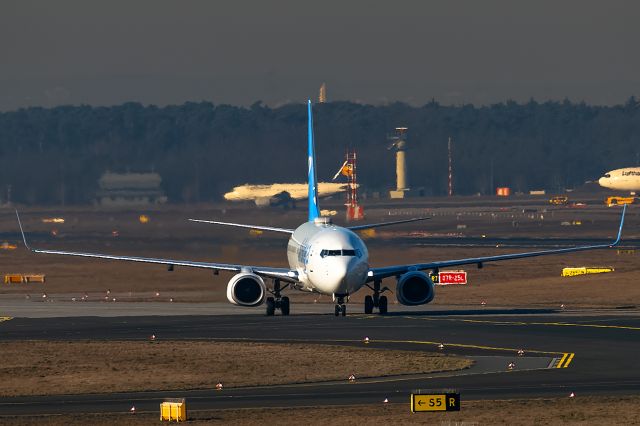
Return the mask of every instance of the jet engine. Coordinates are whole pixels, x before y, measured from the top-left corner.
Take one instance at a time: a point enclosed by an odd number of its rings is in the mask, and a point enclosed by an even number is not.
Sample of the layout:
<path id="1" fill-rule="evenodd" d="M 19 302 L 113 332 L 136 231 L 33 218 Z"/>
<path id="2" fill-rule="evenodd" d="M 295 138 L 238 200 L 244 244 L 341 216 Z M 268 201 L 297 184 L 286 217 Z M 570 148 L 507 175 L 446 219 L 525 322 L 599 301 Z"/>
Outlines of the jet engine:
<path id="1" fill-rule="evenodd" d="M 256 274 L 244 272 L 245 273 L 240 273 L 232 277 L 227 286 L 227 298 L 231 304 L 250 307 L 260 306 L 263 302 L 267 291 L 266 286 L 262 278 Z"/>
<path id="2" fill-rule="evenodd" d="M 399 302 L 404 305 L 411 306 L 420 305 L 428 303 L 433 299 L 435 294 L 434 289 L 434 284 L 427 274 L 417 271 L 413 271 L 404 274 L 398 278 L 396 290 L 396 296 Z"/>

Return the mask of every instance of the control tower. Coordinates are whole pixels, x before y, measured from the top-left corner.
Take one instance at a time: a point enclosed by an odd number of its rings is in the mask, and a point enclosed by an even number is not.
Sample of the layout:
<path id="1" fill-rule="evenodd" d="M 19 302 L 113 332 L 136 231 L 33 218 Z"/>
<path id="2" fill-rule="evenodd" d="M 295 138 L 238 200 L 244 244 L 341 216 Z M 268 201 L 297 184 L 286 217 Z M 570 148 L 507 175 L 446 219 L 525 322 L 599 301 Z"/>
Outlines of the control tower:
<path id="1" fill-rule="evenodd" d="M 407 177 L 406 155 L 407 143 L 407 127 L 397 127 L 395 130 L 395 135 L 388 137 L 391 142 L 387 150 L 393 150 L 396 154 L 396 189 L 389 192 L 389 195 L 391 199 L 405 198 L 406 194 L 409 189 Z"/>

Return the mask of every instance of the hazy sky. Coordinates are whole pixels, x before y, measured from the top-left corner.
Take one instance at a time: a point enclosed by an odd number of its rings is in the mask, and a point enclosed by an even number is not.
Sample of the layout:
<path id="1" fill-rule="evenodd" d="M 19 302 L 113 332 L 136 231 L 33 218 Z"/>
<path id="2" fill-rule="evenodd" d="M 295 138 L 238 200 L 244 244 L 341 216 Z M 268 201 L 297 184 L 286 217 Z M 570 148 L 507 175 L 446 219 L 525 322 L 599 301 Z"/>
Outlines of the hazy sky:
<path id="1" fill-rule="evenodd" d="M 243 1 L 87 0 L 0 0 L 0 111 L 31 105 L 52 106 L 62 104 L 110 105 L 130 101 L 160 104 L 207 100 L 212 102 L 248 105 L 259 99 L 271 105 L 317 97 L 319 85 L 326 81 L 329 100 L 349 100 L 376 104 L 398 100 L 420 105 L 433 98 L 445 104 L 475 103 L 484 104 L 513 99 L 523 102 L 531 97 L 541 100 L 567 98 L 599 104 L 623 103 L 629 96 L 640 94 L 640 2 L 612 0 L 503 0 L 386 1 L 358 0 L 287 1 L 271 0 Z"/>

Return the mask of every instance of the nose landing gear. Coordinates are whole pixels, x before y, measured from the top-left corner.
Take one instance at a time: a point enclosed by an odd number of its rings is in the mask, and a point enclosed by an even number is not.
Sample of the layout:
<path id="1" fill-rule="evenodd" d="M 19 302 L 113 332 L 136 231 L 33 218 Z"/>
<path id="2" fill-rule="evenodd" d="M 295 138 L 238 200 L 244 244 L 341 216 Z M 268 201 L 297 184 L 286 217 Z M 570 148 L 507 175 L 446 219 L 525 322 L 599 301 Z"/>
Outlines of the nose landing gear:
<path id="1" fill-rule="evenodd" d="M 339 316 L 342 315 L 343 317 L 346 316 L 346 310 L 345 297 L 343 296 L 337 296 L 336 294 L 335 316 Z"/>
<path id="2" fill-rule="evenodd" d="M 366 285 L 373 291 L 373 295 L 366 295 L 364 302 L 364 308 L 365 314 L 372 314 L 374 307 L 378 308 L 380 315 L 385 315 L 388 311 L 388 301 L 386 296 L 382 296 L 380 295 L 386 291 L 390 291 L 387 287 L 381 288 L 381 281 L 374 281 L 373 287 Z"/>
<path id="3" fill-rule="evenodd" d="M 271 316 L 275 315 L 276 308 L 280 310 L 283 316 L 288 316 L 290 312 L 290 303 L 289 298 L 285 296 L 283 298 L 281 295 L 281 291 L 287 288 L 290 285 L 288 284 L 283 288 L 280 287 L 280 280 L 274 280 L 274 286 L 273 290 L 268 290 L 274 297 L 268 297 L 266 300 L 266 315 Z"/>

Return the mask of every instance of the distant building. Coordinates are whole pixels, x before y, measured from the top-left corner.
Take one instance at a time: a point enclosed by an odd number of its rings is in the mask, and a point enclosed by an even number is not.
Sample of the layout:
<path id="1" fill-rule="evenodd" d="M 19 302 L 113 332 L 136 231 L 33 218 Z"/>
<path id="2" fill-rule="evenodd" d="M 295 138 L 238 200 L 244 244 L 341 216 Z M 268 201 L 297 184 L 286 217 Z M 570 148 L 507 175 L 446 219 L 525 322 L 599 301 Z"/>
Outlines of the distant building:
<path id="1" fill-rule="evenodd" d="M 167 198 L 161 188 L 161 176 L 157 173 L 127 173 L 119 174 L 117 173 L 105 172 L 99 180 L 99 190 L 96 195 L 96 203 L 105 206 L 131 206 L 157 204 L 163 204 L 167 202 Z"/>

